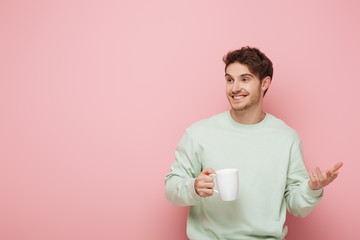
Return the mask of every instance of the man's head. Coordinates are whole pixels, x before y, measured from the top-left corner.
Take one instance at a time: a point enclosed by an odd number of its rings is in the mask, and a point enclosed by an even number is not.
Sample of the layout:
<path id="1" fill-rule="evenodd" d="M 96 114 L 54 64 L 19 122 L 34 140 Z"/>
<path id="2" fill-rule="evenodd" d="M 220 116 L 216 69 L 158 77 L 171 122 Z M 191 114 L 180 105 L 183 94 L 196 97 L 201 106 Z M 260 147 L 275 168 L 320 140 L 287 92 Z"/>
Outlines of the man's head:
<path id="1" fill-rule="evenodd" d="M 226 94 L 233 111 L 239 112 L 248 111 L 257 111 L 262 108 L 263 98 L 270 85 L 273 71 L 272 64 L 268 58 L 256 48 L 244 47 L 238 50 L 231 51 L 222 58 L 225 63 Z"/>
<path id="2" fill-rule="evenodd" d="M 258 49 L 247 46 L 240 49 L 231 51 L 226 54 L 223 58 L 225 65 L 225 73 L 228 66 L 233 63 L 237 62 L 247 66 L 250 72 L 260 79 L 260 84 L 266 77 L 270 77 L 270 81 L 272 80 L 273 72 L 273 66 L 271 60 L 263 53 Z M 265 95 L 268 89 L 265 89 L 264 96 Z"/>

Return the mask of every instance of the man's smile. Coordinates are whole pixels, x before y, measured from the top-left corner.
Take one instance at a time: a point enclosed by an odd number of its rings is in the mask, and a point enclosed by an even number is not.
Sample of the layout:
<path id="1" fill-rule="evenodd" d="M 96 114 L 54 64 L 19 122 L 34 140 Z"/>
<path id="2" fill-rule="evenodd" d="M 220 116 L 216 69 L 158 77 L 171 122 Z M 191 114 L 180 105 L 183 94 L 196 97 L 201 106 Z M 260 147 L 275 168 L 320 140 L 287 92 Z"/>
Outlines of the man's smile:
<path id="1" fill-rule="evenodd" d="M 241 101 L 248 96 L 245 94 L 240 94 L 238 95 L 233 95 L 232 98 L 233 98 L 235 102 Z"/>

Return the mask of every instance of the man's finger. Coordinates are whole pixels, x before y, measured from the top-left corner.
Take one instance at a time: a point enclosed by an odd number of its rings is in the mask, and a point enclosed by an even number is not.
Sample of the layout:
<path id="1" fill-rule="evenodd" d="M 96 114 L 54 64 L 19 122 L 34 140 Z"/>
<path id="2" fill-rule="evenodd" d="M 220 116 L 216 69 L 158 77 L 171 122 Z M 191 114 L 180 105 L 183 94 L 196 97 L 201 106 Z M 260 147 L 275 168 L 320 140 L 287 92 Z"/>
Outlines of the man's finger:
<path id="1" fill-rule="evenodd" d="M 209 183 L 210 182 L 205 182 L 203 185 L 204 188 L 213 188 L 215 184 L 213 182 Z"/>
<path id="2" fill-rule="evenodd" d="M 315 178 L 311 170 L 309 170 L 308 173 L 311 181 L 314 183 L 316 182 Z"/>
<path id="3" fill-rule="evenodd" d="M 215 171 L 211 168 L 206 168 L 202 170 L 202 173 L 206 175 L 213 174 L 215 174 Z"/>
<path id="4" fill-rule="evenodd" d="M 328 169 L 326 172 L 326 181 L 331 181 L 332 180 L 331 175 L 331 173 Z"/>
<path id="5" fill-rule="evenodd" d="M 318 178 L 316 178 L 316 176 L 312 170 L 311 171 L 312 177 L 313 177 L 315 182 L 319 181 L 318 180 Z"/>
<path id="6" fill-rule="evenodd" d="M 213 182 L 213 178 L 211 176 L 207 175 L 203 175 L 199 178 L 201 182 L 206 183 L 212 183 Z"/>
<path id="7" fill-rule="evenodd" d="M 336 164 L 335 165 L 331 170 L 333 172 L 337 171 L 339 169 L 344 165 L 342 164 L 344 163 L 340 162 Z"/>
<path id="8" fill-rule="evenodd" d="M 204 182 L 200 182 L 198 185 L 199 188 L 203 189 L 208 188 L 206 189 L 212 188 L 214 187 L 214 183 L 212 182 L 208 182 L 202 181 Z"/>
<path id="9" fill-rule="evenodd" d="M 336 173 L 332 173 L 331 176 L 334 180 L 338 175 L 338 172 L 334 172 Z"/>
<path id="10" fill-rule="evenodd" d="M 324 180 L 324 179 L 320 170 L 318 166 L 316 169 L 315 169 L 320 182 L 323 182 Z"/>
<path id="11" fill-rule="evenodd" d="M 332 176 L 332 180 L 336 179 L 338 175 L 339 174 L 336 174 Z"/>
<path id="12" fill-rule="evenodd" d="M 213 194 L 213 190 L 211 189 L 202 189 L 203 192 L 208 196 L 212 196 Z"/>

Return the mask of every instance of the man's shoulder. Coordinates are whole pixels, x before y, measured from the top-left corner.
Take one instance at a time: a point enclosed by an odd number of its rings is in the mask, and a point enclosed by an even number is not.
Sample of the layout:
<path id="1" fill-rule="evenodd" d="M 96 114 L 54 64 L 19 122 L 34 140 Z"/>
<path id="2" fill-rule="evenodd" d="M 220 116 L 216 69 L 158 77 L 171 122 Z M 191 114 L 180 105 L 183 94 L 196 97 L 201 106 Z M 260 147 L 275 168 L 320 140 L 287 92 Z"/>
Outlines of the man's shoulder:
<path id="1" fill-rule="evenodd" d="M 218 126 L 222 125 L 226 119 L 227 114 L 229 114 L 229 111 L 225 111 L 211 116 L 207 118 L 199 120 L 190 125 L 187 129 L 191 131 L 199 131 L 199 130 L 215 128 Z"/>
<path id="2" fill-rule="evenodd" d="M 268 126 L 274 130 L 281 133 L 286 134 L 293 138 L 298 139 L 300 139 L 300 137 L 298 133 L 295 129 L 291 127 L 283 120 L 271 114 L 269 114 L 270 122 L 269 120 L 270 124 Z"/>

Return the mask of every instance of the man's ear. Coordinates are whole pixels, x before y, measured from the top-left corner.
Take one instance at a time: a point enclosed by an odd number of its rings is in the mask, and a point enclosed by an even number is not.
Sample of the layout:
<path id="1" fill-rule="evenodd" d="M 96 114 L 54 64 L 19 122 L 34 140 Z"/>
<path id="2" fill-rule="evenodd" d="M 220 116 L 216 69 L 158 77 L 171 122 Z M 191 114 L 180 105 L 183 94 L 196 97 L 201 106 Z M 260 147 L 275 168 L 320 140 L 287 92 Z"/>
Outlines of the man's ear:
<path id="1" fill-rule="evenodd" d="M 264 91 L 270 87 L 271 82 L 271 78 L 268 76 L 264 78 L 261 85 L 262 90 Z"/>

